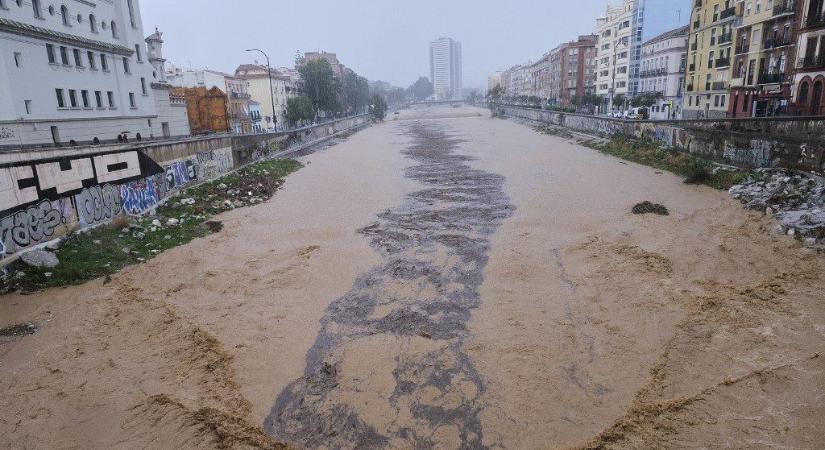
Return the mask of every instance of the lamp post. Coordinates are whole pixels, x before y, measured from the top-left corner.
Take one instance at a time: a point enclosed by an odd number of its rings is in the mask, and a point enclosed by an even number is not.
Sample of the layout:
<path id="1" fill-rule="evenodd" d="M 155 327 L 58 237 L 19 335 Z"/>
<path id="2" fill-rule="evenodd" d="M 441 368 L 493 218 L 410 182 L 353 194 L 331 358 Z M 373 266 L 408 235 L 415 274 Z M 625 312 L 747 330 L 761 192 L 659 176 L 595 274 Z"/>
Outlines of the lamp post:
<path id="1" fill-rule="evenodd" d="M 277 119 L 275 111 L 274 94 L 271 69 L 270 64 L 270 60 L 267 54 L 263 51 L 259 49 L 247 49 L 246 52 L 259 52 L 265 56 L 267 63 L 267 68 L 269 79 L 270 91 L 272 110 L 272 115 L 273 125 L 276 132 L 277 130 Z"/>

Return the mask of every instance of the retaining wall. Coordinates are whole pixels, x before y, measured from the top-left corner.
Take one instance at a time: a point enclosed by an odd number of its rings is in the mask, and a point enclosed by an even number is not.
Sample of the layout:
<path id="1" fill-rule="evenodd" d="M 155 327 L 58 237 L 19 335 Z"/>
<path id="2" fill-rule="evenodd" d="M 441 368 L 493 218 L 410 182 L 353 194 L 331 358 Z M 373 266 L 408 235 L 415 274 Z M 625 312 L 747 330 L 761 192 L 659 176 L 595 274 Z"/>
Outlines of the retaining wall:
<path id="1" fill-rule="evenodd" d="M 371 115 L 362 115 L 285 132 L 238 136 L 218 136 L 189 138 L 171 141 L 103 146 L 10 151 L 0 153 L 0 266 L 7 264 L 24 251 L 44 244 L 70 232 L 108 222 L 120 215 L 141 215 L 154 208 L 167 197 L 192 184 L 213 179 L 244 165 L 270 155 L 273 142 L 282 148 L 308 144 L 330 137 L 337 133 L 366 126 L 371 120 Z"/>
<path id="2" fill-rule="evenodd" d="M 508 116 L 567 127 L 574 130 L 604 137 L 624 136 L 648 141 L 706 158 L 717 162 L 745 168 L 780 167 L 818 173 L 825 171 L 825 117 L 686 120 L 664 121 L 632 121 L 595 116 L 565 113 L 513 106 L 497 106 L 498 110 Z"/>

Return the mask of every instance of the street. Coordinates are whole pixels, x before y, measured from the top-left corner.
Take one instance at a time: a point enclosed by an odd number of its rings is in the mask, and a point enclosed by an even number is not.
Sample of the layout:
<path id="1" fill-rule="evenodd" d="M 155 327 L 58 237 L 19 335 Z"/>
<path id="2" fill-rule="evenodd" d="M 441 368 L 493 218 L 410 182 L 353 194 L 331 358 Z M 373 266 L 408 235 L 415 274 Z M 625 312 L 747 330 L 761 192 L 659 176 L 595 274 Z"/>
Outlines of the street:
<path id="1" fill-rule="evenodd" d="M 299 158 L 307 166 L 287 178 L 284 187 L 268 202 L 218 215 L 224 229 L 103 280 L 26 295 L 10 294 L 0 301 L 0 328 L 29 321 L 40 324 L 37 334 L 0 342 L 0 432 L 14 448 L 205 448 L 278 448 L 276 442 L 303 448 L 678 448 L 682 447 L 815 448 L 825 441 L 825 401 L 811 393 L 825 389 L 825 322 L 823 258 L 792 240 L 775 234 L 772 218 L 745 210 L 725 192 L 685 183 L 675 175 L 614 158 L 556 136 L 544 135 L 517 121 L 489 118 L 489 110 L 441 106 L 407 109 L 336 144 Z M 633 206 L 645 200 L 667 206 L 670 216 L 631 214 Z"/>

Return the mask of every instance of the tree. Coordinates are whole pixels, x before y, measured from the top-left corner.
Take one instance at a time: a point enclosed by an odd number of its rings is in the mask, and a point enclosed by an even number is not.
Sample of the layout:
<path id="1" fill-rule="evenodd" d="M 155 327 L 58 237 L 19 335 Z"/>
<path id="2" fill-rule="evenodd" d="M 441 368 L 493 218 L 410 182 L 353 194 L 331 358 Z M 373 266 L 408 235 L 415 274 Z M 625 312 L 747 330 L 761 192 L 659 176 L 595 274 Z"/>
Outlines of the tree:
<path id="1" fill-rule="evenodd" d="M 322 60 L 310 61 L 300 66 L 299 69 L 304 85 L 304 92 L 312 102 L 314 108 L 316 112 L 321 111 L 334 112 L 339 110 L 338 93 L 338 84 L 331 67 L 328 61 L 321 59 Z"/>
<path id="2" fill-rule="evenodd" d="M 658 93 L 644 93 L 646 94 L 639 95 L 635 97 L 631 100 L 631 107 L 649 107 L 655 104 L 659 97 Z"/>
<path id="3" fill-rule="evenodd" d="M 407 91 L 402 88 L 398 87 L 393 87 L 384 94 L 388 104 L 392 105 L 396 105 L 405 103 L 407 98 Z"/>
<path id="4" fill-rule="evenodd" d="M 479 94 L 478 90 L 474 89 L 472 90 L 471 90 L 466 99 L 470 104 L 475 104 L 481 99 L 481 95 Z"/>
<path id="5" fill-rule="evenodd" d="M 623 94 L 618 94 L 613 97 L 613 104 L 614 108 L 618 106 L 618 107 L 623 109 L 626 98 L 627 97 Z"/>
<path id="6" fill-rule="evenodd" d="M 409 93 L 415 100 L 420 101 L 425 100 L 434 94 L 433 86 L 429 79 L 425 77 L 421 77 L 414 83 L 408 89 Z"/>
<path id="7" fill-rule="evenodd" d="M 340 104 L 348 113 L 358 113 L 364 111 L 369 100 L 369 83 L 365 78 L 358 76 L 355 72 L 347 71 L 341 84 L 341 90 L 340 95 L 341 99 Z"/>
<path id="8" fill-rule="evenodd" d="M 287 119 L 291 125 L 297 125 L 304 121 L 312 120 L 315 116 L 316 111 L 315 110 L 312 101 L 309 97 L 303 95 L 297 97 L 289 98 L 287 101 L 287 112 L 286 110 Z"/>
<path id="9" fill-rule="evenodd" d="M 384 98 L 380 95 L 374 94 L 372 98 L 371 105 L 373 115 L 375 119 L 379 121 L 383 121 L 386 115 L 387 104 Z"/>

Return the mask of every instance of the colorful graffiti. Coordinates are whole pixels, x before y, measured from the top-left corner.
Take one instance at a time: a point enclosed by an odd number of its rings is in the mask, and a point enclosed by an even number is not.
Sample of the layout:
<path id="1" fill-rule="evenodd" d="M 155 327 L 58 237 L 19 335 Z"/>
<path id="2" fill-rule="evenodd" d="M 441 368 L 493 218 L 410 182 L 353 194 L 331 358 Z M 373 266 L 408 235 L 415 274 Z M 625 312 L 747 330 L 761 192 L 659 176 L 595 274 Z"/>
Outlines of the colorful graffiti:
<path id="1" fill-rule="evenodd" d="M 120 186 L 120 195 L 124 212 L 130 215 L 140 215 L 153 208 L 164 198 L 167 193 L 165 179 L 156 176 L 130 182 Z"/>

